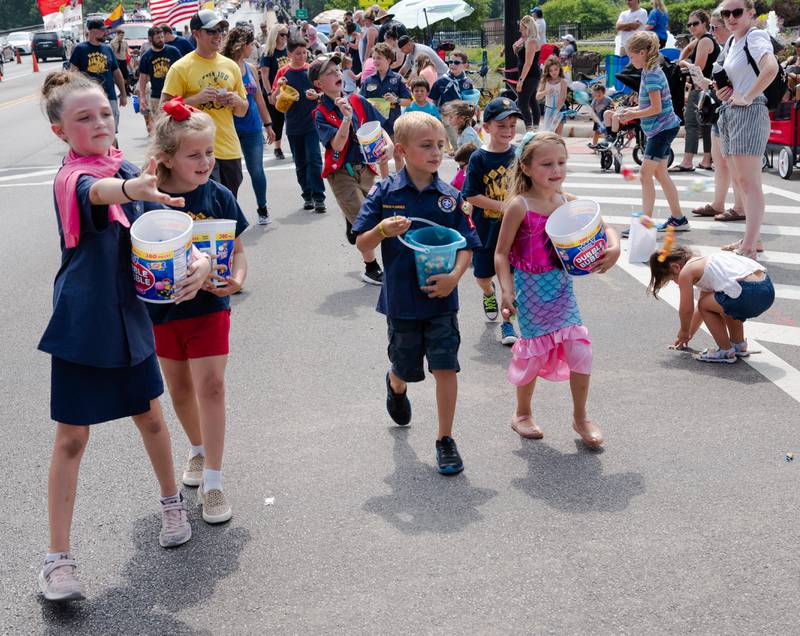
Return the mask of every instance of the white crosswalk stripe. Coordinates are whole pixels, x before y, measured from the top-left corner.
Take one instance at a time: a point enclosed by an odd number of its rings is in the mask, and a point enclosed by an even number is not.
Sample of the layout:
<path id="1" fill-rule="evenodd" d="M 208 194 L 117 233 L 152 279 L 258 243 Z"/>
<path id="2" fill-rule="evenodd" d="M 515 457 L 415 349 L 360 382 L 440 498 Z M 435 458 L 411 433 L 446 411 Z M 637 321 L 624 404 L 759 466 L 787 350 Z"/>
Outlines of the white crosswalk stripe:
<path id="1" fill-rule="evenodd" d="M 776 301 L 772 308 L 757 318 L 746 322 L 745 332 L 751 346 L 762 350 L 761 354 L 751 356 L 744 361 L 800 403 L 800 286 L 800 195 L 796 180 L 764 185 L 766 205 L 762 236 L 766 250 L 758 259 L 769 269 L 776 293 Z M 627 213 L 641 210 L 641 185 L 637 182 L 626 181 L 618 174 L 600 171 L 599 159 L 590 155 L 582 155 L 568 161 L 568 176 L 563 189 L 577 196 L 594 199 L 600 204 L 605 222 L 619 227 L 629 225 L 630 219 Z M 693 217 L 689 211 L 713 200 L 713 173 L 699 172 L 671 175 L 679 191 L 682 207 L 690 221 L 691 231 L 677 234 L 677 239 L 702 255 L 714 253 L 724 244 L 744 235 L 745 222 L 719 222 L 707 217 Z M 628 263 L 627 241 L 623 240 L 623 252 L 618 265 L 640 283 L 647 286 L 650 279 L 649 268 L 643 264 Z M 677 310 L 679 302 L 678 287 L 670 285 L 658 295 Z M 668 214 L 668 206 L 658 186 L 654 217 L 664 219 Z M 690 184 L 699 179 L 708 180 L 706 190 L 695 192 Z M 733 198 L 729 194 L 728 207 Z M 770 249 L 771 242 L 777 249 Z"/>

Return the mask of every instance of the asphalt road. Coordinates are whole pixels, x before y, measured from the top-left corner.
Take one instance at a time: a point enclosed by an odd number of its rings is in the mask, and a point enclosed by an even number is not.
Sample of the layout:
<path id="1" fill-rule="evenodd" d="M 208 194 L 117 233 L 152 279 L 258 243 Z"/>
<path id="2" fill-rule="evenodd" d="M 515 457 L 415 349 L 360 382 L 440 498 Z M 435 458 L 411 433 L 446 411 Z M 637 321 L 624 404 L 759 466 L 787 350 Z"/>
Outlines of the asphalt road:
<path id="1" fill-rule="evenodd" d="M 157 489 L 135 429 L 128 420 L 98 425 L 83 461 L 72 545 L 90 598 L 75 607 L 51 608 L 38 599 L 35 580 L 47 542 L 46 479 L 53 434 L 48 407 L 49 359 L 35 347 L 50 314 L 51 286 L 60 256 L 50 183 L 66 147 L 50 133 L 34 94 L 44 75 L 28 75 L 27 57 L 0 86 L 0 233 L 3 237 L 0 357 L 4 400 L 0 401 L 2 482 L 0 634 L 494 633 L 772 633 L 794 631 L 799 590 L 797 545 L 800 461 L 785 462 L 786 452 L 798 452 L 800 223 L 798 183 L 764 172 L 767 193 L 766 263 L 781 292 L 773 308 L 749 327 L 763 353 L 735 365 L 706 366 L 666 349 L 678 328 L 675 307 L 645 297 L 640 269 L 625 262 L 606 275 L 576 280 L 576 292 L 596 352 L 589 411 L 608 437 L 605 452 L 592 454 L 578 445 L 571 429 L 568 386 L 540 382 L 534 411 L 545 432 L 544 441 L 523 441 L 509 428 L 515 393 L 504 377 L 510 351 L 499 344 L 498 326 L 484 322 L 478 289 L 468 273 L 461 285 L 461 372 L 456 434 L 467 470 L 453 479 L 434 472 L 435 401 L 432 380 L 410 388 L 415 418 L 408 430 L 394 427 L 384 411 L 385 321 L 373 310 L 378 291 L 359 282 L 359 258 L 345 240 L 343 219 L 332 198 L 326 216 L 303 211 L 290 160 L 279 162 L 266 152 L 272 225 L 244 234 L 250 271 L 245 293 L 235 299 L 229 371 L 225 482 L 235 513 L 230 524 L 208 527 L 191 507 L 194 538 L 171 552 L 158 547 Z M 604 217 L 613 223 L 637 208 L 637 186 L 600 171 L 597 158 L 582 151 L 583 140 L 573 139 L 567 190 L 601 200 Z M 144 122 L 129 109 L 123 112 L 120 143 L 128 158 L 141 163 L 146 139 Z M 708 250 L 741 235 L 743 226 L 697 223 L 685 240 Z M 187 442 L 165 397 L 177 467 L 183 462 Z M 251 222 L 256 220 L 254 199 L 246 177 L 240 200 Z M 682 192 L 687 207 L 711 195 Z M 441 172 L 450 178 L 455 164 L 447 160 Z M 697 346 L 712 344 L 701 334 Z"/>

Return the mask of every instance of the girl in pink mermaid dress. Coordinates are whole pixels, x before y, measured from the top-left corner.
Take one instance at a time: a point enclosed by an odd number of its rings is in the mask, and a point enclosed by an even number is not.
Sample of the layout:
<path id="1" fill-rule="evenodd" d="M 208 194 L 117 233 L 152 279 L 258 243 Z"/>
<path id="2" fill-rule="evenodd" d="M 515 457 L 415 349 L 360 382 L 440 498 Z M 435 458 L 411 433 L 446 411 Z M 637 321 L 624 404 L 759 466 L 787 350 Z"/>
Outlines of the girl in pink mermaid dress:
<path id="1" fill-rule="evenodd" d="M 585 415 L 592 361 L 591 341 L 587 328 L 583 325 L 570 277 L 565 273 L 554 247 L 545 231 L 546 220 L 554 210 L 573 197 L 562 193 L 560 189 L 566 175 L 566 147 L 561 137 L 552 133 L 528 133 L 517 150 L 518 157 L 512 168 L 512 181 L 509 188 L 510 199 L 506 207 L 495 256 L 495 263 L 502 289 L 502 309 L 504 316 L 517 314 L 521 337 L 512 348 L 512 358 L 507 374 L 509 381 L 517 387 L 517 409 L 511 426 L 521 437 L 540 439 L 544 434 L 532 417 L 532 398 L 536 379 L 540 377 L 552 381 L 570 380 L 573 398 L 573 428 L 588 446 L 600 446 L 603 442 L 602 433 Z M 613 230 L 608 230 L 608 245 L 604 255 L 598 260 L 594 271 L 603 272 L 613 266 L 619 255 L 619 242 Z"/>

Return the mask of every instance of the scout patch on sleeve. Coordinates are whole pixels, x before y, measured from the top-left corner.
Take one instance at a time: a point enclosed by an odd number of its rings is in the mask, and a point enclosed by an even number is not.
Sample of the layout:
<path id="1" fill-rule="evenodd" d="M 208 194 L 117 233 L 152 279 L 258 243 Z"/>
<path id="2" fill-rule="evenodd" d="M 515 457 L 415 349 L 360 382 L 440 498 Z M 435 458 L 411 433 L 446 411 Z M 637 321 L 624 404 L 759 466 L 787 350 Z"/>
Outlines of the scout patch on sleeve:
<path id="1" fill-rule="evenodd" d="M 457 203 L 455 198 L 448 195 L 444 195 L 438 198 L 438 205 L 443 212 L 452 212 L 455 210 Z"/>

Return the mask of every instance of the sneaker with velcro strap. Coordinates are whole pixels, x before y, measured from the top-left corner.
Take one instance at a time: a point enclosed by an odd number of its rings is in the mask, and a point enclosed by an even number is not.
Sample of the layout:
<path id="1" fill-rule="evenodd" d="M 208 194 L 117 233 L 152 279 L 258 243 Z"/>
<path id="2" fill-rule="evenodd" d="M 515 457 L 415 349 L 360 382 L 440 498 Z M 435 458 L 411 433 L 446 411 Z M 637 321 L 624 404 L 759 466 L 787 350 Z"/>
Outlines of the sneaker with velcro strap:
<path id="1" fill-rule="evenodd" d="M 77 576 L 77 566 L 75 560 L 67 555 L 60 558 L 46 562 L 38 576 L 38 582 L 41 593 L 46 600 L 54 602 L 61 602 L 81 600 L 85 598 L 84 588 Z"/>

